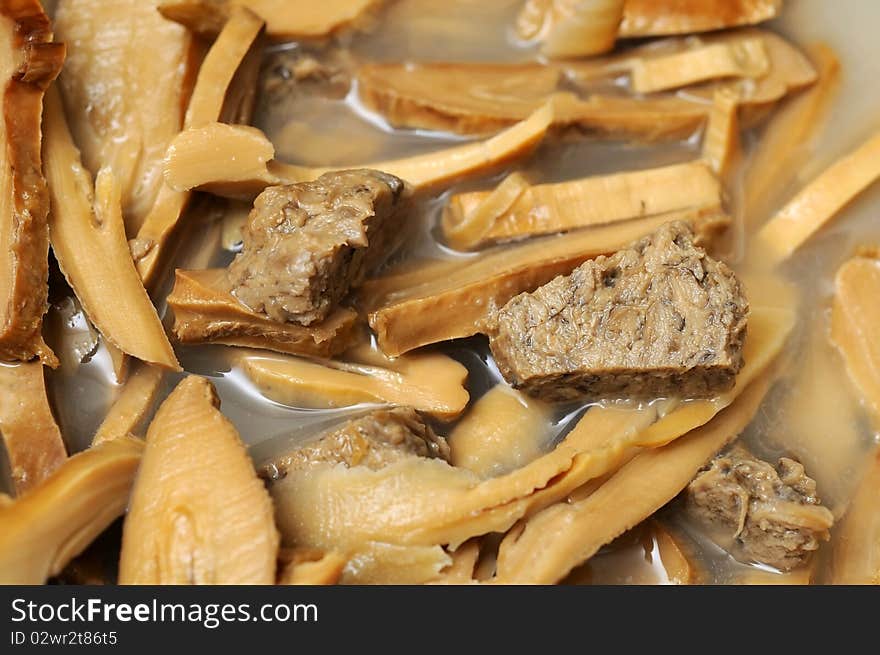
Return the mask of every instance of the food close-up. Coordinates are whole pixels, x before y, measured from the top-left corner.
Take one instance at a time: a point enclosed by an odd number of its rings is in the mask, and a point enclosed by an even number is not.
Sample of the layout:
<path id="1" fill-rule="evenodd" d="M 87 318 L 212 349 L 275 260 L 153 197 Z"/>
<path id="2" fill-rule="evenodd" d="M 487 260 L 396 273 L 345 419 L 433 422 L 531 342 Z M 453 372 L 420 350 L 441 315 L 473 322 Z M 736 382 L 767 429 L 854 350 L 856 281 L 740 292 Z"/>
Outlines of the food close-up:
<path id="1" fill-rule="evenodd" d="M 880 184 L 880 93 L 874 68 L 880 5 L 801 0 L 0 0 L 0 73 L 4 82 L 0 139 L 0 584 L 53 585 L 509 585 L 880 585 Z"/>

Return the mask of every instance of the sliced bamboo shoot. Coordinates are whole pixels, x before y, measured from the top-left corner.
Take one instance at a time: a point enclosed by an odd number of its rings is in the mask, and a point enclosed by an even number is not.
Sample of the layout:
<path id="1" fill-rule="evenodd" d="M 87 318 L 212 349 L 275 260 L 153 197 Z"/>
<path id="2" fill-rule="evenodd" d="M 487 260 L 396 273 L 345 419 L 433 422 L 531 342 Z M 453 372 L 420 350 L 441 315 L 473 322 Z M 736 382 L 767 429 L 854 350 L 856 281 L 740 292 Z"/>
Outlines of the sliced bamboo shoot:
<path id="1" fill-rule="evenodd" d="M 521 173 L 515 172 L 505 177 L 495 189 L 486 195 L 468 212 L 453 210 L 451 205 L 447 205 L 442 218 L 442 227 L 447 241 L 451 246 L 460 250 L 469 250 L 478 245 L 487 235 L 501 216 L 510 211 L 514 204 L 530 186 L 528 181 Z M 450 203 L 454 202 L 460 195 L 452 196 Z"/>
<path id="2" fill-rule="evenodd" d="M 549 406 L 512 389 L 504 384 L 498 384 L 477 401 L 449 435 L 450 463 L 454 466 L 472 471 L 483 478 L 498 476 L 522 467 L 538 458 L 550 446 L 552 410 Z"/>
<path id="3" fill-rule="evenodd" d="M 45 168 L 50 187 L 52 206 L 49 223 L 52 247 L 61 269 L 83 306 L 89 318 L 105 338 L 124 352 L 145 361 L 176 370 L 180 368 L 155 309 L 145 290 L 132 260 L 122 221 L 120 189 L 111 169 L 102 169 L 95 182 L 93 195 L 91 175 L 81 166 L 79 155 L 67 127 L 57 90 L 51 88 L 47 95 L 44 125 L 45 133 Z"/>
<path id="4" fill-rule="evenodd" d="M 650 533 L 656 545 L 656 549 L 668 580 L 671 584 L 684 585 L 698 584 L 703 582 L 704 573 L 696 561 L 693 550 L 693 546 L 679 530 L 672 530 L 660 521 L 652 519 L 649 523 Z"/>
<path id="5" fill-rule="evenodd" d="M 59 428 L 54 418 L 47 394 L 42 363 L 36 362 L 13 365 L 0 365 L 0 429 L 10 466 L 14 491 L 17 496 L 38 485 L 64 463 L 67 458 L 66 448 Z"/>
<path id="6" fill-rule="evenodd" d="M 225 99 L 232 86 L 236 73 L 249 54 L 260 50 L 260 36 L 265 23 L 252 12 L 243 8 L 233 8 L 229 13 L 229 18 L 201 65 L 184 120 L 184 129 L 201 127 L 222 118 Z M 140 257 L 136 257 L 138 270 L 147 288 L 153 288 L 161 265 L 166 258 L 167 243 L 191 197 L 188 192 L 175 190 L 163 184 L 160 189 L 156 200 L 137 233 Z"/>
<path id="7" fill-rule="evenodd" d="M 148 430 L 142 462 L 124 526 L 119 578 L 120 584 L 271 584 L 275 582 L 279 537 L 272 518 L 271 502 L 234 427 L 219 411 L 219 401 L 211 384 L 204 378 L 191 376 L 184 379 L 163 403 Z"/>
<path id="8" fill-rule="evenodd" d="M 144 447 L 139 440 L 121 438 L 84 451 L 71 457 L 54 473 L 17 500 L 0 506 L 0 584 L 43 584 L 50 577 L 59 573 L 69 561 L 79 554 L 125 510 Z"/>
<path id="9" fill-rule="evenodd" d="M 732 89 L 718 89 L 715 94 L 712 108 L 703 138 L 702 154 L 703 160 L 707 162 L 712 171 L 721 179 L 726 178 L 730 168 L 739 154 L 738 96 Z"/>
<path id="10" fill-rule="evenodd" d="M 855 384 L 876 425 L 880 426 L 880 303 L 880 257 L 873 253 L 867 253 L 849 260 L 839 269 L 835 279 L 835 293 L 831 317 L 831 339 L 842 354 L 850 377 Z"/>
<path id="11" fill-rule="evenodd" d="M 820 129 L 838 87 L 840 78 L 840 63 L 836 54 L 827 45 L 821 44 L 808 50 L 816 64 L 818 77 L 815 84 L 787 102 L 771 119 L 751 155 L 743 186 L 745 191 L 745 208 L 743 213 L 748 226 L 753 226 L 766 219 L 771 204 L 780 199 L 778 194 L 790 189 L 801 169 L 797 164 L 799 158 L 805 155 Z"/>
<path id="12" fill-rule="evenodd" d="M 443 420 L 452 420 L 463 412 L 470 397 L 463 385 L 468 373 L 465 367 L 448 356 L 438 353 L 410 354 L 391 360 L 365 343 L 351 349 L 336 360 L 313 361 L 294 357 L 263 354 L 244 354 L 237 361 L 247 376 L 266 397 L 288 406 L 328 408 L 348 406 L 364 402 L 375 402 L 409 406 Z"/>
<path id="13" fill-rule="evenodd" d="M 267 186 L 311 180 L 332 169 L 316 169 L 287 165 L 274 161 L 274 145 L 256 128 L 213 123 L 198 129 L 186 130 L 176 137 L 168 149 L 165 173 L 168 184 L 175 190 L 198 189 L 233 198 L 252 198 Z M 365 164 L 361 167 L 387 172 L 406 180 L 416 191 L 449 184 L 473 175 L 483 174 L 489 169 L 498 167 L 530 152 L 544 136 L 553 119 L 553 107 L 547 103 L 529 117 L 485 141 L 470 143 L 427 154 L 401 159 Z"/>
<path id="14" fill-rule="evenodd" d="M 831 584 L 861 584 L 880 585 L 880 449 L 875 448 L 870 457 L 869 463 L 841 525 L 833 536 L 831 572 Z"/>
<path id="15" fill-rule="evenodd" d="M 490 225 L 479 238 L 467 240 L 472 247 L 500 241 L 605 224 L 668 213 L 667 221 L 685 218 L 682 214 L 698 208 L 719 214 L 722 200 L 721 185 L 709 166 L 701 160 L 657 168 L 631 171 L 552 184 L 543 184 L 527 187 L 508 203 L 509 196 L 498 206 L 488 210 L 489 215 L 495 214 Z M 460 242 L 461 226 L 481 221 L 481 217 L 474 215 L 493 199 L 492 192 L 467 192 L 452 196 L 444 212 L 442 223 L 444 233 L 451 242 Z"/>
<path id="16" fill-rule="evenodd" d="M 507 536 L 499 552 L 497 582 L 549 584 L 562 579 L 576 566 L 594 555 L 598 549 L 655 512 L 672 499 L 688 484 L 702 466 L 719 450 L 738 435 L 751 421 L 772 382 L 773 376 L 766 373 L 748 387 L 736 401 L 713 420 L 663 448 L 645 451 L 621 467 L 611 478 L 585 499 L 572 504 L 558 503 L 535 515 Z"/>
<path id="17" fill-rule="evenodd" d="M 276 322 L 248 310 L 231 295 L 225 269 L 208 269 L 196 271 L 177 270 L 175 286 L 167 299 L 169 308 L 174 312 L 174 333 L 182 343 L 218 343 L 267 349 L 285 353 L 328 357 L 344 351 L 354 341 L 357 322 L 357 312 L 346 308 L 339 308 L 322 322 L 306 327 L 297 324 Z"/>
<path id="18" fill-rule="evenodd" d="M 481 540 L 477 538 L 470 540 L 463 544 L 451 554 L 452 564 L 442 571 L 436 579 L 430 581 L 429 584 L 463 585 L 475 583 L 474 574 L 479 559 L 481 547 Z"/>
<path id="19" fill-rule="evenodd" d="M 198 62 L 198 48 L 190 35 L 183 27 L 165 19 L 156 11 L 160 0 L 59 0 L 55 16 L 58 37 L 68 45 L 68 58 L 60 79 L 65 107 L 76 144 L 81 149 L 84 167 L 94 176 L 102 168 L 110 168 L 120 185 L 127 236 L 134 236 L 156 200 L 162 183 L 162 160 L 170 140 L 180 131 Z"/>
<path id="20" fill-rule="evenodd" d="M 444 274 L 411 286 L 413 279 L 420 280 L 424 275 L 393 275 L 366 282 L 359 292 L 371 326 L 377 334 L 379 344 L 385 354 L 394 357 L 424 345 L 473 335 L 480 332 L 482 323 L 494 307 L 499 307 L 521 292 L 532 291 L 558 275 L 570 273 L 576 266 L 590 258 L 613 252 L 667 222 L 669 217 L 661 215 L 531 241 L 523 245 L 490 250 L 474 261 L 457 266 L 453 271 L 441 265 Z M 444 321 L 437 321 L 436 316 L 444 316 Z"/>
<path id="21" fill-rule="evenodd" d="M 165 0 L 159 4 L 159 11 L 167 18 L 185 25 L 197 34 L 211 36 L 219 32 L 226 13 L 236 6 L 244 7 L 256 13 L 266 22 L 268 34 L 275 39 L 286 41 L 330 36 L 346 28 L 355 27 L 364 20 L 371 10 L 380 4 L 382 0 L 327 0 L 317 3 L 312 0 Z"/>
<path id="22" fill-rule="evenodd" d="M 4 252 L 0 272 L 0 361 L 27 361 L 37 357 L 49 366 L 58 367 L 58 360 L 41 337 L 42 318 L 47 309 L 48 281 L 48 230 L 46 217 L 49 207 L 41 160 L 41 116 L 44 90 L 60 71 L 65 51 L 63 44 L 52 43 L 51 25 L 38 0 L 21 0 L 0 4 L 0 86 L 2 96 L 2 115 L 0 119 L 0 251 Z"/>
<path id="23" fill-rule="evenodd" d="M 782 0 L 626 0 L 623 20 L 620 31 L 620 37 L 640 37 L 710 31 L 744 25 L 751 25 L 773 19 L 778 15 L 782 7 Z"/>
<path id="24" fill-rule="evenodd" d="M 633 408 L 612 405 L 591 408 L 556 448 L 518 469 L 494 478 L 482 479 L 467 469 L 452 467 L 440 459 L 406 458 L 375 471 L 364 466 L 348 468 L 331 464 L 312 466 L 306 471 L 289 471 L 285 477 L 272 482 L 271 491 L 276 503 L 276 516 L 286 543 L 319 548 L 337 547 L 353 554 L 380 542 L 397 547 L 448 544 L 454 548 L 473 536 L 508 530 L 516 521 L 559 502 L 590 481 L 615 471 L 640 448 L 664 444 L 707 423 L 713 416 L 696 416 L 669 403 Z M 735 388 L 717 408 L 734 403 L 740 392 L 747 394 L 760 385 L 761 375 L 782 346 L 791 322 L 777 323 L 769 310 L 765 321 L 756 321 L 747 341 L 752 343 L 746 367 L 741 374 L 754 383 Z"/>
<path id="25" fill-rule="evenodd" d="M 625 0 L 550 0 L 547 4 L 548 15 L 544 18 L 545 28 L 540 36 L 542 53 L 549 57 L 563 58 L 594 55 L 613 50 L 623 15 Z M 527 15 L 519 19 L 518 24 L 526 25 L 530 14 L 535 12 L 535 8 L 528 5 L 524 9 Z"/>
<path id="26" fill-rule="evenodd" d="M 880 177 L 880 132 L 871 137 L 855 150 L 834 163 L 797 193 L 756 235 L 756 256 L 765 258 L 765 265 L 776 265 L 787 259 L 816 232 L 839 213 L 845 206 Z"/>
<path id="27" fill-rule="evenodd" d="M 347 561 L 345 557 L 335 552 L 327 552 L 307 550 L 295 550 L 281 557 L 286 561 L 279 576 L 278 585 L 332 585 L 337 583 L 340 579 Z"/>
<path id="28" fill-rule="evenodd" d="M 104 420 L 93 437 L 92 446 L 110 440 L 129 435 L 141 436 L 139 429 L 158 396 L 164 376 L 163 369 L 141 363 L 126 381 Z"/>

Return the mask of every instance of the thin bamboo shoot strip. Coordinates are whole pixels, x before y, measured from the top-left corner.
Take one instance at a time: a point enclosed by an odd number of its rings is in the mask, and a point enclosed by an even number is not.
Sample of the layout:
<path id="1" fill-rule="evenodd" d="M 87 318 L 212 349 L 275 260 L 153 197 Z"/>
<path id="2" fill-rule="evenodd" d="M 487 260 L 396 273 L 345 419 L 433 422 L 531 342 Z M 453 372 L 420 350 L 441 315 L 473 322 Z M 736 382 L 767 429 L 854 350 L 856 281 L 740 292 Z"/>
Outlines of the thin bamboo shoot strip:
<path id="1" fill-rule="evenodd" d="M 805 241 L 839 213 L 844 207 L 880 177 L 880 133 L 874 135 L 852 152 L 835 162 L 794 196 L 758 233 L 756 237 L 759 255 L 766 253 L 769 264 L 778 264 L 793 254 Z"/>
<path id="2" fill-rule="evenodd" d="M 45 142 L 45 167 L 51 196 L 50 237 L 52 247 L 61 269 L 80 301 L 90 320 L 106 339 L 124 352 L 141 360 L 176 370 L 180 368 L 157 314 L 135 268 L 125 236 L 120 204 L 120 189 L 110 169 L 102 169 L 95 183 L 93 196 L 91 175 L 83 168 L 66 123 L 57 90 L 53 88 L 47 94 L 44 120 Z"/>
<path id="3" fill-rule="evenodd" d="M 490 228 L 473 245 L 483 245 L 490 242 L 606 224 L 665 213 L 707 208 L 720 210 L 722 199 L 721 185 L 707 164 L 701 160 L 657 168 L 626 172 L 559 183 L 534 185 L 523 190 L 506 211 L 499 212 Z M 452 196 L 444 213 L 442 225 L 445 233 L 454 240 L 456 227 L 462 224 L 488 200 L 493 192 L 469 192 Z"/>
<path id="4" fill-rule="evenodd" d="M 712 108 L 703 138 L 702 154 L 703 160 L 707 162 L 713 172 L 720 178 L 725 178 L 739 150 L 738 97 L 732 89 L 719 89 L 715 94 Z"/>
<path id="5" fill-rule="evenodd" d="M 165 177 L 170 187 L 176 190 L 198 189 L 233 198 L 252 198 L 267 186 L 294 183 L 314 179 L 331 169 L 307 168 L 283 164 L 274 160 L 274 147 L 262 132 L 252 127 L 212 123 L 199 128 L 186 130 L 176 137 L 169 147 L 166 159 Z M 396 160 L 369 163 L 361 166 L 390 173 L 404 179 L 417 191 L 447 184 L 504 164 L 531 151 L 543 137 L 553 120 L 553 108 L 548 104 L 535 111 L 531 116 L 487 140 L 453 147 L 427 154 Z"/>
<path id="6" fill-rule="evenodd" d="M 14 493 L 19 495 L 38 485 L 64 463 L 67 458 L 66 448 L 59 428 L 54 418 L 47 394 L 42 363 L 38 361 L 13 365 L 0 365 L 0 429 L 10 468 Z"/>
<path id="7" fill-rule="evenodd" d="M 164 376 L 163 369 L 142 363 L 127 379 L 120 392 L 92 439 L 92 447 L 106 441 L 130 435 L 140 436 L 138 430 L 157 398 Z"/>
<path id="8" fill-rule="evenodd" d="M 549 57 L 574 57 L 594 55 L 613 50 L 623 15 L 625 0 L 551 0 L 551 25 L 542 39 L 541 52 Z"/>
<path id="9" fill-rule="evenodd" d="M 831 573 L 831 584 L 861 585 L 865 584 L 876 585 L 880 584 L 880 450 L 876 446 L 869 459 L 868 465 L 841 525 L 833 536 Z"/>

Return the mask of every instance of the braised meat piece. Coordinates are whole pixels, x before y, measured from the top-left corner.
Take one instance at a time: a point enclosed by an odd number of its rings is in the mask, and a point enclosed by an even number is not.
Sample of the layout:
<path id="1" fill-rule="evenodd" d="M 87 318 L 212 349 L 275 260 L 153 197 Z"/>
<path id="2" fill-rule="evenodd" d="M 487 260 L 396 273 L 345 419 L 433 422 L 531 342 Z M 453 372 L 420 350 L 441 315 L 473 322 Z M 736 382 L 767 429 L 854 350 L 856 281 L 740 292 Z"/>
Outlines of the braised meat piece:
<path id="1" fill-rule="evenodd" d="M 376 410 L 330 430 L 315 440 L 289 453 L 266 468 L 268 477 L 277 478 L 283 477 L 290 471 L 305 470 L 318 465 L 343 463 L 346 467 L 363 466 L 376 470 L 407 457 L 423 457 L 449 459 L 449 449 L 445 439 L 436 435 L 416 411 L 408 407 Z"/>
<path id="2" fill-rule="evenodd" d="M 325 318 L 351 288 L 360 284 L 366 275 L 384 262 L 400 243 L 403 232 L 405 183 L 397 177 L 373 170 L 350 170 L 324 174 L 315 181 L 267 188 L 257 197 L 243 233 L 243 249 L 227 269 L 233 292 L 238 300 L 253 311 L 266 314 L 271 320 L 309 325 Z"/>
<path id="3" fill-rule="evenodd" d="M 747 326 L 748 304 L 734 272 L 694 245 L 694 234 L 684 222 L 666 223 L 655 232 L 610 256 L 587 261 L 567 276 L 558 277 L 531 293 L 521 293 L 491 315 L 486 325 L 492 352 L 504 378 L 515 387 L 549 400 L 569 400 L 614 397 L 649 398 L 672 395 L 691 398 L 708 397 L 731 388 L 743 363 L 742 348 Z"/>
<path id="4" fill-rule="evenodd" d="M 802 565 L 829 535 L 828 531 L 834 522 L 831 512 L 821 504 L 817 494 L 815 481 L 807 476 L 801 463 L 781 457 L 776 467 L 753 456 L 743 448 L 737 447 L 720 455 L 689 484 L 686 494 L 687 513 L 707 529 L 723 545 L 733 544 L 735 553 L 740 552 L 748 558 L 785 571 Z"/>

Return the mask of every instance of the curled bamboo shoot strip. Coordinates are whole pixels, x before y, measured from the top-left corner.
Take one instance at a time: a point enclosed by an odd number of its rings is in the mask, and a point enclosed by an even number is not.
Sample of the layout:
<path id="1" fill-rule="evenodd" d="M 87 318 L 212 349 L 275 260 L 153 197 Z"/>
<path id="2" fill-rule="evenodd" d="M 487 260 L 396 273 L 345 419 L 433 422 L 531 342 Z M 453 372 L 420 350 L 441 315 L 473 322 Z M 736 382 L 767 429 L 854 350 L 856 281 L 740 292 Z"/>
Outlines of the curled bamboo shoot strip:
<path id="1" fill-rule="evenodd" d="M 530 186 L 526 178 L 521 173 L 515 172 L 506 177 L 494 190 L 485 195 L 479 203 L 465 214 L 464 211 L 454 211 L 449 205 L 443 215 L 442 225 L 445 236 L 450 245 L 458 249 L 465 250 L 473 248 L 482 242 L 499 218 L 509 211 L 518 199 Z M 453 201 L 460 196 L 453 196 Z"/>
<path id="2" fill-rule="evenodd" d="M 541 51 L 547 56 L 557 58 L 596 55 L 613 49 L 623 15 L 625 0 L 551 0 L 550 7 L 549 27 L 542 39 Z"/>
<path id="3" fill-rule="evenodd" d="M 352 348 L 336 360 L 319 361 L 279 355 L 257 354 L 243 354 L 236 360 L 247 376 L 267 398 L 289 406 L 334 408 L 369 402 L 387 403 L 411 407 L 444 420 L 454 419 L 464 411 L 470 397 L 464 386 L 468 373 L 465 367 L 448 356 L 438 353 L 422 353 L 405 355 L 392 360 L 364 344 Z"/>
<path id="4" fill-rule="evenodd" d="M 873 135 L 859 147 L 834 163 L 797 193 L 757 234 L 755 253 L 766 256 L 768 265 L 778 264 L 787 259 L 816 232 L 831 220 L 852 200 L 875 182 L 880 175 L 880 133 Z"/>
<path id="5" fill-rule="evenodd" d="M 165 175 L 168 185 L 175 190 L 199 189 L 232 198 L 252 198 L 269 185 L 294 183 L 313 179 L 330 170 L 287 165 L 274 160 L 274 147 L 261 131 L 252 127 L 210 123 L 204 126 L 184 131 L 173 140 L 169 147 L 166 158 Z M 405 179 L 416 191 L 448 184 L 506 163 L 529 152 L 541 141 L 553 120 L 552 104 L 548 103 L 535 111 L 531 116 L 486 140 L 452 147 L 439 151 L 402 159 L 368 163 L 361 167 L 384 171 Z"/>
<path id="6" fill-rule="evenodd" d="M 0 584 L 43 584 L 51 576 L 58 574 L 71 559 L 80 553 L 118 517 L 124 513 L 143 450 L 143 444 L 136 439 L 120 438 L 74 455 L 50 476 L 17 500 L 0 505 Z"/>
<path id="7" fill-rule="evenodd" d="M 120 584 L 274 584 L 279 537 L 273 521 L 271 501 L 259 479 L 235 428 L 219 411 L 219 401 L 211 384 L 203 378 L 191 376 L 182 381 L 160 407 L 149 428 L 141 466 L 124 526 L 119 578 Z M 105 446 L 113 445 L 119 440 L 110 440 Z"/>
<path id="8" fill-rule="evenodd" d="M 67 451 L 59 428 L 54 418 L 47 394 L 42 363 L 38 361 L 13 365 L 0 365 L 0 431 L 5 447 L 10 467 L 15 494 L 19 495 L 38 485 L 67 460 Z"/>
<path id="9" fill-rule="evenodd" d="M 140 363 L 124 384 L 119 394 L 95 434 L 92 443 L 93 447 L 105 441 L 129 435 L 139 436 L 139 429 L 158 396 L 165 373 L 161 368 Z"/>
<path id="10" fill-rule="evenodd" d="M 553 583 L 563 578 L 576 566 L 594 555 L 598 549 L 655 512 L 672 499 L 688 484 L 702 466 L 719 450 L 738 435 L 751 421 L 772 381 L 772 376 L 766 373 L 748 387 L 736 401 L 710 422 L 665 447 L 645 451 L 621 467 L 611 478 L 585 499 L 572 504 L 558 503 L 535 515 L 508 535 L 499 552 L 497 582 L 510 583 Z"/>
<path id="11" fill-rule="evenodd" d="M 229 18 L 201 65 L 183 123 L 184 129 L 197 128 L 221 119 L 225 99 L 236 73 L 251 50 L 258 42 L 264 25 L 263 21 L 248 9 L 236 8 L 229 13 Z M 190 199 L 188 192 L 173 189 L 163 184 L 160 189 L 156 200 L 137 233 L 136 241 L 139 245 L 140 257 L 136 258 L 138 270 L 147 288 L 153 287 L 170 236 L 177 225 Z"/>
<path id="12" fill-rule="evenodd" d="M 869 254 L 852 258 L 839 269 L 835 279 L 835 294 L 832 307 L 831 324 L 831 339 L 842 354 L 849 374 L 858 389 L 876 424 L 880 426 L 880 302 L 880 258 Z"/>
<path id="13" fill-rule="evenodd" d="M 718 179 L 707 164 L 700 160 L 683 164 L 584 178 L 565 182 L 522 187 L 519 182 L 509 195 L 504 183 L 492 192 L 471 192 L 453 195 L 444 213 L 442 225 L 446 238 L 454 245 L 461 239 L 461 226 L 473 226 L 465 236 L 465 245 L 473 247 L 495 242 L 606 224 L 668 213 L 668 221 L 688 218 L 682 214 L 698 208 L 721 213 L 722 191 Z M 486 229 L 476 229 L 479 222 L 490 223 Z M 484 211 L 486 220 L 479 215 Z"/>
<path id="14" fill-rule="evenodd" d="M 50 240 L 61 269 L 76 294 L 89 318 L 105 339 L 126 353 L 144 361 L 176 370 L 180 368 L 156 311 L 145 290 L 132 260 L 122 221 L 119 185 L 110 169 L 102 169 L 95 182 L 93 193 L 91 176 L 82 166 L 65 120 L 57 90 L 51 88 L 47 94 L 44 122 L 45 140 L 45 167 L 51 195 Z"/>

